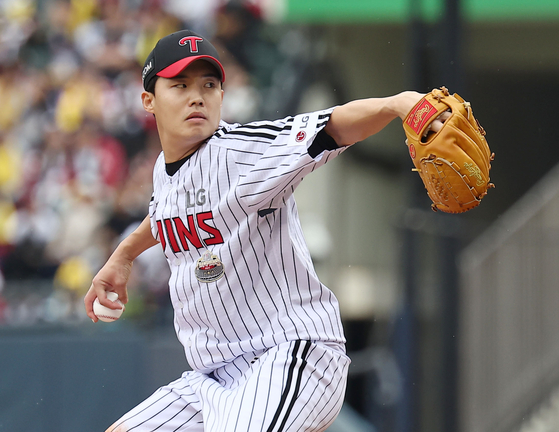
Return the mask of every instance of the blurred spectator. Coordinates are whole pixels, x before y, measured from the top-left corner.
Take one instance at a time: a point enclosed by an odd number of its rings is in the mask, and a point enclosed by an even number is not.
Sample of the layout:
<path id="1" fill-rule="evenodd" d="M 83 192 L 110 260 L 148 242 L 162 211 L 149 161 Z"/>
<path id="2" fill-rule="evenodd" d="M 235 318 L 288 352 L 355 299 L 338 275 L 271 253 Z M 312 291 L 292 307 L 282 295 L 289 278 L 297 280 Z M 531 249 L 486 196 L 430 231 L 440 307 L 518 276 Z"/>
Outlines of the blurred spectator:
<path id="1" fill-rule="evenodd" d="M 33 30 L 33 19 L 36 13 L 36 5 L 34 1 L 30 0 L 3 0 L 0 4 L 0 64 L 5 65 L 11 65 L 17 62 L 20 47 L 30 35 Z"/>
<path id="2" fill-rule="evenodd" d="M 275 41 L 272 42 L 266 32 L 260 9 L 252 2 L 233 0 L 223 5 L 216 13 L 216 33 L 213 39 L 228 53 L 234 58 L 237 64 L 245 69 L 254 82 L 256 87 L 263 88 L 271 84 L 273 74 L 281 60 Z"/>
<path id="3" fill-rule="evenodd" d="M 203 1 L 195 0 L 168 0 L 164 2 L 164 7 L 167 12 L 179 18 L 182 22 L 184 28 L 188 28 L 199 34 L 213 34 L 216 26 L 215 17 L 216 12 L 223 2 L 222 0 L 207 0 Z"/>
<path id="4" fill-rule="evenodd" d="M 226 90 L 223 101 L 222 110 L 222 120 L 229 122 L 238 122 L 243 123 L 254 119 L 262 101 L 260 94 L 256 88 L 252 85 L 250 76 L 244 68 L 231 57 L 227 58 L 223 62 L 227 75 Z"/>
<path id="5" fill-rule="evenodd" d="M 152 191 L 152 167 L 160 149 L 153 117 L 144 112 L 141 101 L 141 66 L 156 41 L 168 33 L 185 28 L 213 37 L 227 71 L 222 118 L 230 122 L 242 122 L 258 118 L 263 106 L 263 96 L 274 83 L 273 72 L 282 60 L 277 44 L 266 32 L 257 1 L 196 0 L 0 0 L 0 89 L 3 99 L 0 109 L 0 324 L 16 325 L 59 322 L 77 323 L 83 320 L 81 297 L 91 278 L 104 262 L 122 235 L 145 217 Z M 166 285 L 168 267 L 159 248 L 154 248 L 138 261 L 129 287 L 135 292 L 126 316 L 149 316 L 152 325 L 170 319 Z"/>

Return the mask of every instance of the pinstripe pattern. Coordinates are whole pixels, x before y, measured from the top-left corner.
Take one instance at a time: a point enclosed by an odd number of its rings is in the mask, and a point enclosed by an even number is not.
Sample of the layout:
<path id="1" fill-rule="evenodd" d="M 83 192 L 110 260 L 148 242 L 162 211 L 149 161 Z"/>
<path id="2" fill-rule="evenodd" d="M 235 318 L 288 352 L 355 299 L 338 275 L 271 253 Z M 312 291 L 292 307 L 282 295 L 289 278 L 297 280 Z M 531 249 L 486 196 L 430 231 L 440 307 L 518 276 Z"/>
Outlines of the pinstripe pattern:
<path id="1" fill-rule="evenodd" d="M 336 298 L 318 279 L 304 240 L 292 194 L 302 178 L 344 150 L 324 151 L 313 159 L 306 151 L 316 135 L 326 124 L 332 110 L 273 121 L 256 122 L 245 125 L 230 125 L 222 122 L 220 129 L 171 177 L 166 173 L 163 155 L 158 158 L 154 170 L 154 195 L 149 207 L 153 234 L 162 244 L 171 269 L 170 286 L 171 299 L 175 312 L 175 327 L 191 367 L 196 371 L 209 372 L 247 353 L 269 348 L 288 341 L 305 340 L 345 342 Z M 205 249 L 204 244 L 223 261 L 225 276 L 216 282 L 202 283 L 195 278 L 194 265 Z M 296 133 L 302 131 L 305 139 L 298 142 Z"/>
<path id="2" fill-rule="evenodd" d="M 347 370 L 349 362 L 341 347 L 330 347 L 322 343 L 313 343 L 306 341 L 291 341 L 264 351 L 243 355 L 227 365 L 217 369 L 209 375 L 193 371 L 184 373 L 181 378 L 158 390 L 149 398 L 120 419 L 108 430 L 112 432 L 153 432 L 187 431 L 192 432 L 274 432 L 323 431 L 333 422 L 341 407 L 345 390 Z"/>
<path id="3" fill-rule="evenodd" d="M 349 362 L 344 350 L 344 337 L 336 298 L 318 279 L 303 237 L 293 193 L 304 177 L 344 150 L 340 149 L 319 151 L 313 141 L 328 120 L 332 109 L 278 120 L 231 125 L 222 122 L 218 131 L 171 175 L 167 174 L 162 153 L 154 166 L 154 192 L 149 209 L 152 233 L 160 241 L 171 269 L 169 288 L 175 315 L 174 325 L 192 371 L 159 390 L 113 425 L 109 431 L 269 432 L 322 431 L 334 420 L 342 405 Z M 207 248 L 221 259 L 226 273 L 218 281 L 203 283 L 195 277 L 194 266 Z M 313 157 L 308 154 L 311 144 Z"/>

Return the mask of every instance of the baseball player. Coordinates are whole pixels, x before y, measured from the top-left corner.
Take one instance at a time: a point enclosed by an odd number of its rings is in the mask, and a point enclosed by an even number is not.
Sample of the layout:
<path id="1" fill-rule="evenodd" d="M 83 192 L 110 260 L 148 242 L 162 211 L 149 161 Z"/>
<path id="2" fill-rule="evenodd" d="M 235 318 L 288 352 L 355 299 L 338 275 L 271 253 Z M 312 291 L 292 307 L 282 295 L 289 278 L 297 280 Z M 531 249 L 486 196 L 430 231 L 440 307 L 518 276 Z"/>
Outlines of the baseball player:
<path id="1" fill-rule="evenodd" d="M 219 119 L 226 74 L 210 41 L 186 29 L 162 38 L 147 58 L 142 75 L 145 92 L 141 93 L 144 109 L 155 116 L 162 149 L 153 170 L 153 192 L 148 215 L 135 232 L 121 242 L 94 280 L 84 300 L 88 317 L 97 322 L 92 306 L 95 299 L 114 310 L 120 307 L 107 299 L 106 292 L 115 291 L 123 303 L 128 301 L 126 285 L 134 259 L 147 248 L 160 243 L 171 270 L 169 285 L 176 331 L 192 370 L 165 386 L 113 424 L 108 431 L 178 431 L 239 432 L 322 431 L 332 423 L 342 406 L 349 360 L 346 354 L 338 304 L 334 294 L 317 279 L 303 236 L 292 192 L 305 176 L 342 152 L 348 146 L 377 132 L 396 117 L 404 117 L 422 95 L 409 91 L 391 97 L 354 101 L 338 107 L 274 121 L 262 121 L 245 124 L 228 124 Z"/>

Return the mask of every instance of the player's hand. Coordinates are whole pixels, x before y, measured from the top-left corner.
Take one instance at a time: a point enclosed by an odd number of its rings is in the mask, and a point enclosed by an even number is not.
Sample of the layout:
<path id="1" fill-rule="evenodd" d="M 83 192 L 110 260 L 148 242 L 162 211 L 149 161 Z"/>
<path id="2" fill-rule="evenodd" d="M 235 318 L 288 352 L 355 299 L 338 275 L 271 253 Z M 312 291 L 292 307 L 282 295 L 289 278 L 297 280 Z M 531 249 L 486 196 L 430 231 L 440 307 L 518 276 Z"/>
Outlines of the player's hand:
<path id="1" fill-rule="evenodd" d="M 393 108 L 397 115 L 403 120 L 414 106 L 426 95 L 424 94 L 413 91 L 405 91 L 398 94 L 393 97 Z"/>
<path id="2" fill-rule="evenodd" d="M 123 308 L 117 302 L 113 302 L 107 299 L 107 292 L 116 292 L 120 301 L 125 305 L 128 301 L 127 289 L 126 287 L 132 268 L 132 261 L 127 260 L 112 256 L 102 269 L 100 270 L 94 278 L 91 286 L 84 298 L 84 302 L 87 315 L 96 323 L 98 319 L 93 310 L 93 303 L 97 297 L 101 304 L 111 309 L 119 309 Z"/>
<path id="3" fill-rule="evenodd" d="M 430 124 L 429 128 L 425 131 L 424 136 L 426 136 L 430 133 L 435 133 L 442 129 L 444 122 L 452 115 L 451 111 L 446 111 L 441 114 Z"/>

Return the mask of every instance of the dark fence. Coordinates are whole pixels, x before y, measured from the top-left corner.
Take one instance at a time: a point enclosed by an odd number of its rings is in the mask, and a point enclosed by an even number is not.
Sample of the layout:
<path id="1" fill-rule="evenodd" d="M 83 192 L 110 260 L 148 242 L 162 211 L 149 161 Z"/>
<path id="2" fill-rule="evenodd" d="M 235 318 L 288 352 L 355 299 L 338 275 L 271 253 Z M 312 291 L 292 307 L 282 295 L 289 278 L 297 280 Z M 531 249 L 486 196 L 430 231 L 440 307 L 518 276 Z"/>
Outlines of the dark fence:
<path id="1" fill-rule="evenodd" d="M 483 236 L 464 251 L 461 262 L 460 342 L 461 432 L 508 432 L 516 429 L 542 401 L 548 398 L 559 379 L 559 168 L 556 168 L 507 212 Z M 549 428 L 537 428 L 532 430 L 558 430 L 559 424 Z"/>
<path id="2" fill-rule="evenodd" d="M 158 387 L 178 377 L 187 367 L 182 349 L 174 334 L 145 333 L 101 323 L 96 325 L 94 330 L 87 326 L 79 329 L 58 328 L 14 329 L 0 328 L 0 431 L 69 432 L 75 431 L 90 432 L 103 431 L 123 414 L 147 397 Z"/>

